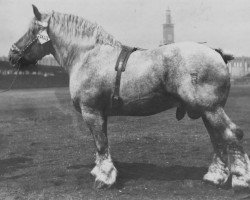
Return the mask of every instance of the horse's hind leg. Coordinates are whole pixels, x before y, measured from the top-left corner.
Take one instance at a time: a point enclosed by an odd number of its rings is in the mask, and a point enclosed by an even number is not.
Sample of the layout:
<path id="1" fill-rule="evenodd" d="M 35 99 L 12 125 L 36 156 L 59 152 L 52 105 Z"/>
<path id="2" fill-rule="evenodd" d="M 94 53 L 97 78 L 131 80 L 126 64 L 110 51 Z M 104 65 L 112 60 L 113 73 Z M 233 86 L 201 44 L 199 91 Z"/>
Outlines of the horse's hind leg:
<path id="1" fill-rule="evenodd" d="M 97 150 L 96 155 L 96 165 L 91 172 L 91 174 L 95 176 L 95 188 L 109 187 L 116 182 L 117 171 L 113 164 L 109 150 L 107 134 L 107 117 L 103 115 L 104 114 L 100 112 L 84 106 L 81 106 L 82 115 L 84 120 L 88 126 L 94 138 Z"/>
<path id="2" fill-rule="evenodd" d="M 223 185 L 227 180 L 230 174 L 232 175 L 232 185 L 235 189 L 244 187 L 248 187 L 250 182 L 250 164 L 249 159 L 247 155 L 244 151 L 242 146 L 241 141 L 243 137 L 243 133 L 229 118 L 221 107 L 220 107 L 213 111 L 206 111 L 202 117 L 205 125 L 210 135 L 211 141 L 212 141 L 215 153 L 212 164 L 210 166 L 207 173 L 204 177 L 204 180 L 211 182 L 217 185 Z"/>
<path id="3" fill-rule="evenodd" d="M 203 180 L 210 182 L 216 185 L 222 185 L 226 183 L 230 174 L 227 164 L 227 159 L 224 155 L 223 150 L 216 141 L 216 136 L 217 132 L 211 124 L 207 119 L 206 117 L 203 117 L 203 121 L 206 127 L 211 139 L 213 146 L 214 150 L 214 154 L 213 158 L 212 163 L 209 167 L 208 172 L 204 175 Z"/>

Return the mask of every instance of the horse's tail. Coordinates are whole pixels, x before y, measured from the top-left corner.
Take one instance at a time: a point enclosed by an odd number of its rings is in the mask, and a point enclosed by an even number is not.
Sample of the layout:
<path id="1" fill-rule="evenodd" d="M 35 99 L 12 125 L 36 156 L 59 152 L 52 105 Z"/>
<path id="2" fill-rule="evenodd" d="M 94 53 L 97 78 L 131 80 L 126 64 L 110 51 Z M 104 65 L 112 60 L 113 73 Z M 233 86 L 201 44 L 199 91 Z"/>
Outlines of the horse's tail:
<path id="1" fill-rule="evenodd" d="M 230 61 L 234 59 L 234 56 L 230 54 L 225 54 L 222 49 L 218 48 L 220 49 L 213 49 L 220 54 L 226 64 Z"/>

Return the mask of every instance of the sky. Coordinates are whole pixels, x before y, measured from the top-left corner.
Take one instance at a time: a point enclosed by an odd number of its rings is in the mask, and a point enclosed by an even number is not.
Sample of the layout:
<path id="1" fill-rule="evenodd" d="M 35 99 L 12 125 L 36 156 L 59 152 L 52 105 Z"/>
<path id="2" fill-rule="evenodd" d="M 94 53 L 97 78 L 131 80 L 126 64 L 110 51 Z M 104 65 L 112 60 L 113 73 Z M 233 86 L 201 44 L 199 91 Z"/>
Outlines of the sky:
<path id="1" fill-rule="evenodd" d="M 162 24 L 165 23 L 165 11 L 170 7 L 173 21 L 175 25 L 175 42 L 187 41 L 206 42 L 211 47 L 217 47 L 222 48 L 225 52 L 232 53 L 237 56 L 250 56 L 250 0 L 154 0 L 0 0 L 0 56 L 7 55 L 11 44 L 15 42 L 26 32 L 33 14 L 31 4 L 36 5 L 41 12 L 49 12 L 52 10 L 81 16 L 102 26 L 107 32 L 111 34 L 118 40 L 127 45 L 145 48 L 153 48 L 158 46 L 162 40 Z"/>

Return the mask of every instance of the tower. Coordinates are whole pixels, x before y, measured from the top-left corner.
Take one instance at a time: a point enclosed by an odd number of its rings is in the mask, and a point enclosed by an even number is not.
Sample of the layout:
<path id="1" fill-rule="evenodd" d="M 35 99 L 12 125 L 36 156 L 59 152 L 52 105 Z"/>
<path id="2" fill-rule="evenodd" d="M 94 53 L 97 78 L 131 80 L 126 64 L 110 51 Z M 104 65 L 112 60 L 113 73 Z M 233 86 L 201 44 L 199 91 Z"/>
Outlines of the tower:
<path id="1" fill-rule="evenodd" d="M 163 45 L 168 44 L 174 43 L 174 23 L 173 25 L 171 17 L 171 13 L 170 9 L 167 9 L 166 12 L 166 22 L 167 23 L 163 24 Z"/>

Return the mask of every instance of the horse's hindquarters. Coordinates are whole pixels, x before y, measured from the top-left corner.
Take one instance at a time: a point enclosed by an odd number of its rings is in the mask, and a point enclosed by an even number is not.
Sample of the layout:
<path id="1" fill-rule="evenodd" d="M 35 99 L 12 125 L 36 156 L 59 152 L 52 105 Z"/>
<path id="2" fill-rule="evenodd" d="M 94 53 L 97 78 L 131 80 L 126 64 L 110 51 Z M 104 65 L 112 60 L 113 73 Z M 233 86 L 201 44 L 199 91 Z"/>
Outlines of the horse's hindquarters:
<path id="1" fill-rule="evenodd" d="M 176 95 L 181 98 L 184 103 L 191 118 L 198 118 L 202 111 L 213 108 L 218 106 L 222 106 L 225 104 L 228 94 L 230 86 L 230 76 L 228 69 L 220 55 L 218 53 L 211 49 L 202 45 L 195 44 L 189 43 L 185 43 L 177 45 L 176 52 L 170 56 L 166 53 L 166 58 L 164 62 L 168 69 L 165 78 L 165 84 L 167 91 L 174 93 L 176 92 Z M 166 52 L 170 51 L 166 47 Z"/>

